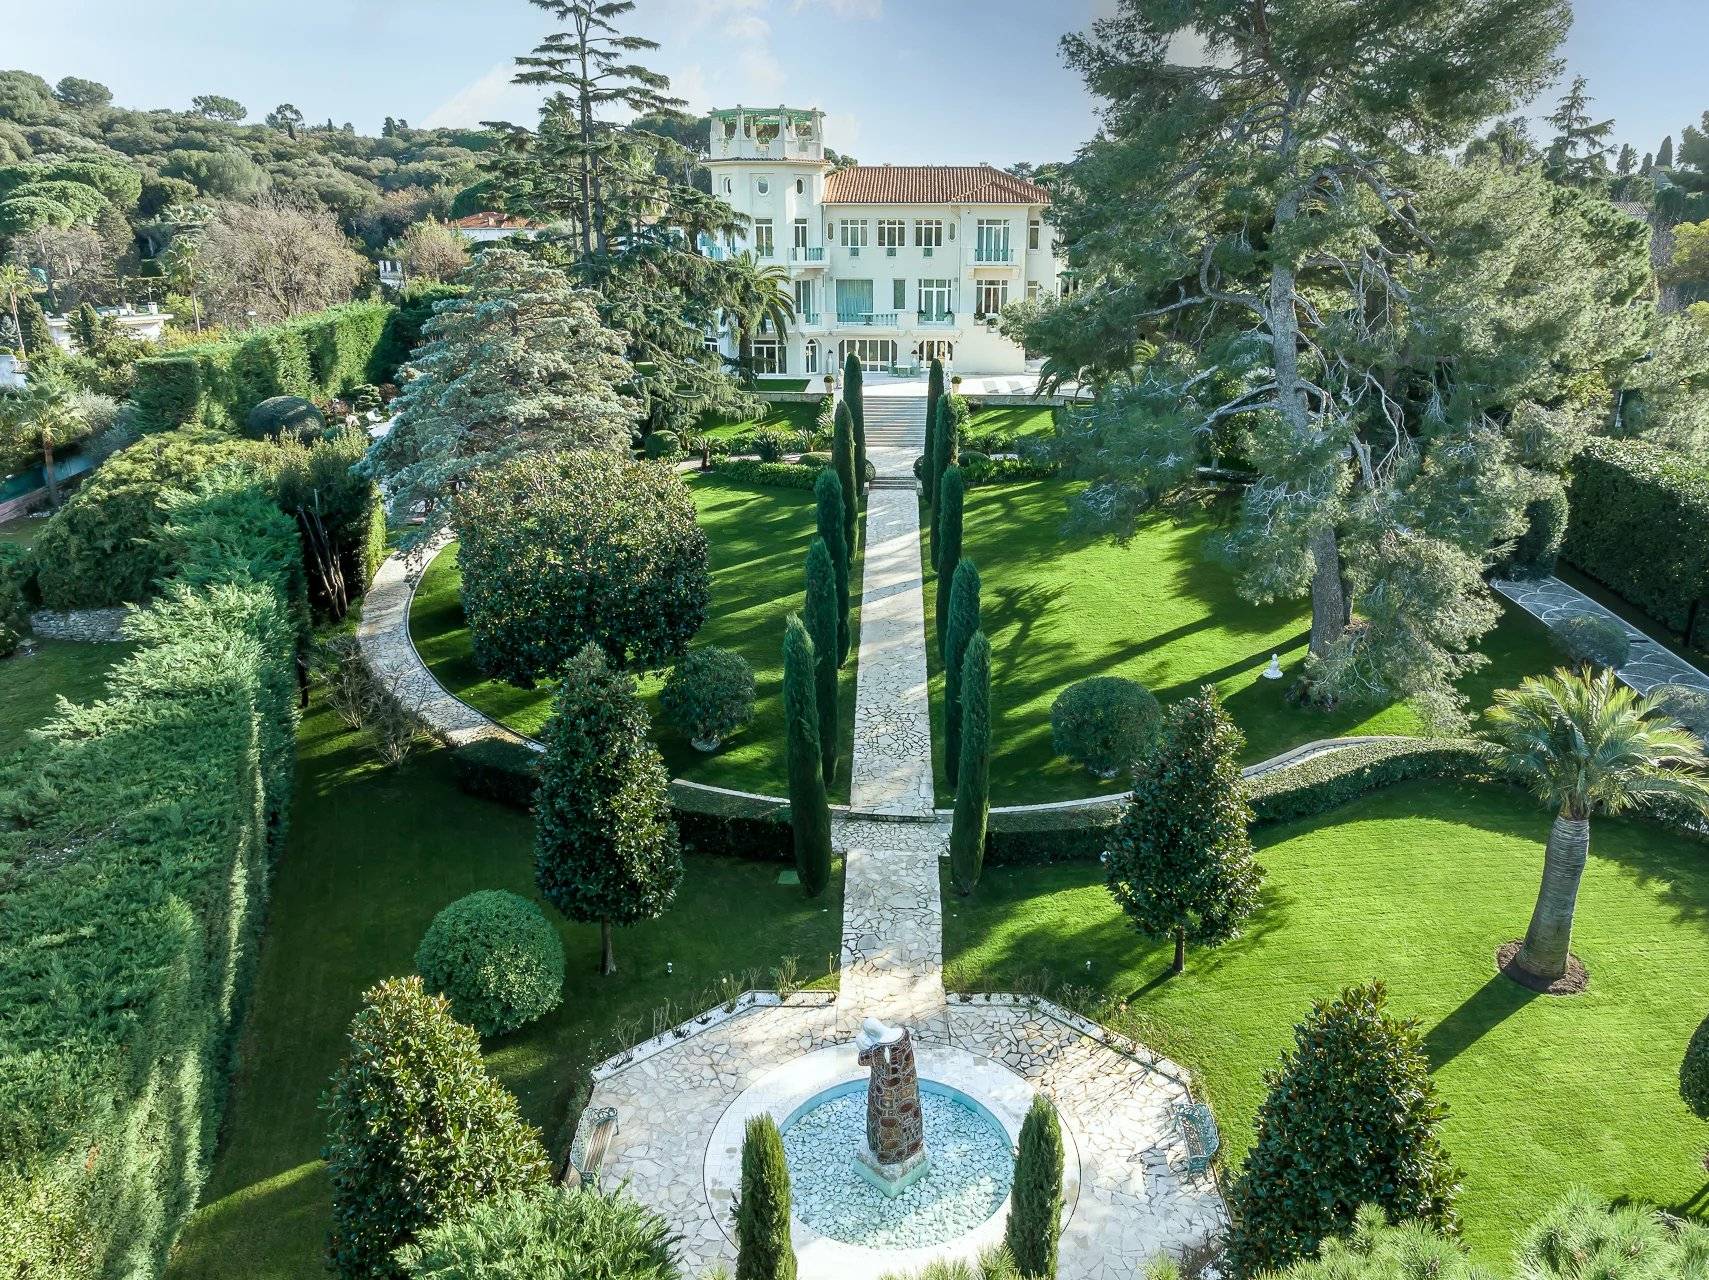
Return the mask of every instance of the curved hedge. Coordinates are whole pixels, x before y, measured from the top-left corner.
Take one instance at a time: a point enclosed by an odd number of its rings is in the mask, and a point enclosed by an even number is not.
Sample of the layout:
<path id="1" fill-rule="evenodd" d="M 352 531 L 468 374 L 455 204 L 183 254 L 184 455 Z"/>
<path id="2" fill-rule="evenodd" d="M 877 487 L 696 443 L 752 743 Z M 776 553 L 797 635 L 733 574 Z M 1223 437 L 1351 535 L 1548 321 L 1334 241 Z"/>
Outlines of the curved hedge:
<path id="1" fill-rule="evenodd" d="M 1696 646 L 1709 648 L 1709 607 L 1697 607 L 1709 601 L 1709 468 L 1671 451 L 1633 440 L 1592 440 L 1575 460 L 1570 491 L 1571 513 L 1561 554 L 1568 562 Z"/>
<path id="2" fill-rule="evenodd" d="M 271 856 L 284 831 L 295 764 L 296 655 L 303 615 L 300 557 L 294 525 L 276 509 L 266 481 L 227 472 L 209 477 L 172 503 L 162 532 L 178 575 L 171 590 L 130 624 L 141 647 L 110 674 L 105 699 L 66 713 L 0 771 L 0 805 L 8 820 L 0 841 L 0 1114 L 1 1275 L 156 1275 L 199 1195 L 214 1148 L 265 906 Z"/>

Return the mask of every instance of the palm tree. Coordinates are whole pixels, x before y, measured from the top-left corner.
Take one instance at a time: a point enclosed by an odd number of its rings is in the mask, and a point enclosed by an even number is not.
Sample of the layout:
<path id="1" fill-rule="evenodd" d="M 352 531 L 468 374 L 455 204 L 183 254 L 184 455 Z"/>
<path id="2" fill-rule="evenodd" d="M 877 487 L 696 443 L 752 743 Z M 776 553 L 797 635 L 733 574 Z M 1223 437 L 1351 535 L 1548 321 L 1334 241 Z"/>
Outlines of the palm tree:
<path id="1" fill-rule="evenodd" d="M 1562 669 L 1549 676 L 1527 679 L 1518 689 L 1499 692 L 1489 716 L 1498 763 L 1557 813 L 1547 842 L 1541 886 L 1525 940 L 1512 963 L 1527 974 L 1550 983 L 1566 975 L 1577 895 L 1589 852 L 1590 817 L 1638 808 L 1683 805 L 1709 813 L 1709 785 L 1702 773 L 1707 763 L 1702 744 L 1664 711 L 1657 698 L 1640 696 L 1617 682 L 1612 672 L 1574 673 Z"/>
<path id="2" fill-rule="evenodd" d="M 0 427 L 6 435 L 21 437 L 42 452 L 44 477 L 51 507 L 56 510 L 61 506 L 55 473 L 55 444 L 78 434 L 84 422 L 77 404 L 74 387 L 58 375 L 39 375 L 31 378 L 25 389 L 7 391 L 0 395 Z"/>
<path id="3" fill-rule="evenodd" d="M 0 302 L 4 302 L 9 311 L 13 330 L 18 336 L 20 358 L 23 357 L 23 336 L 19 311 L 19 299 L 33 291 L 33 279 L 23 267 L 13 264 L 0 265 Z"/>
<path id="4" fill-rule="evenodd" d="M 776 333 L 781 344 L 796 315 L 788 270 L 776 264 L 762 266 L 752 253 L 744 252 L 730 261 L 726 277 L 726 308 L 730 313 L 738 332 L 738 362 L 743 377 L 751 379 L 753 371 L 753 341 L 755 333 L 767 324 Z"/>

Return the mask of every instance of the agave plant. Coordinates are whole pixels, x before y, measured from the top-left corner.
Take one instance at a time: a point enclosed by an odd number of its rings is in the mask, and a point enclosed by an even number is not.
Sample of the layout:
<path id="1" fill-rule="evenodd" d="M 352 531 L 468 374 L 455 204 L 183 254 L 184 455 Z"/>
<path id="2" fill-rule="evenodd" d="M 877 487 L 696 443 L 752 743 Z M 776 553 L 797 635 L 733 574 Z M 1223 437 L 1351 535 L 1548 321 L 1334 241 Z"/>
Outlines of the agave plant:
<path id="1" fill-rule="evenodd" d="M 1541 886 L 1527 933 L 1513 963 L 1524 973 L 1551 983 L 1567 973 L 1577 896 L 1589 853 L 1591 817 L 1644 808 L 1682 808 L 1709 813 L 1709 788 L 1703 744 L 1668 714 L 1659 698 L 1638 696 L 1608 671 L 1574 673 L 1559 669 L 1553 675 L 1528 679 L 1519 688 L 1498 693 L 1489 717 L 1497 762 L 1556 813 L 1547 842 Z"/>

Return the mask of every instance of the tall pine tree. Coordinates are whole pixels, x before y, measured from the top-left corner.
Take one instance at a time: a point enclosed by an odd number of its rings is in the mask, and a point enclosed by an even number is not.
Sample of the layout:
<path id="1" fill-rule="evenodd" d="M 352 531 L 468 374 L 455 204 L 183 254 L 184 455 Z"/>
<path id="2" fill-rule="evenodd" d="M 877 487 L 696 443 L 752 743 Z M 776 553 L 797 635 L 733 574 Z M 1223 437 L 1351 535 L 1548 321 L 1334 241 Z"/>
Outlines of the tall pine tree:
<path id="1" fill-rule="evenodd" d="M 1588 112 L 1593 99 L 1588 95 L 1586 78 L 1578 75 L 1547 120 L 1557 131 L 1546 154 L 1546 169 L 1554 180 L 1572 185 L 1585 186 L 1598 182 L 1607 176 L 1610 157 L 1615 150 L 1609 139 L 1615 126 L 1612 119 L 1598 121 Z"/>
<path id="2" fill-rule="evenodd" d="M 651 720 L 628 674 L 610 669 L 602 652 L 590 643 L 565 665 L 550 718 L 540 736 L 544 745 L 534 802 L 536 883 L 544 897 L 571 920 L 601 926 L 601 974 L 615 973 L 612 928 L 656 918 L 672 903 L 683 873 L 677 830 L 670 812 L 667 773 L 651 735 Z"/>
<path id="3" fill-rule="evenodd" d="M 818 897 L 829 881 L 832 853 L 830 816 L 825 782 L 819 724 L 816 657 L 813 642 L 799 614 L 789 616 L 783 647 L 783 686 L 786 740 L 786 761 L 796 869 L 807 896 Z"/>
<path id="4" fill-rule="evenodd" d="M 1137 763 L 1132 795 L 1109 850 L 1106 875 L 1111 894 L 1141 934 L 1175 940 L 1174 973 L 1183 972 L 1187 941 L 1215 945 L 1237 936 L 1241 925 L 1256 910 L 1263 871 L 1255 862 L 1249 832 L 1252 817 L 1239 764 L 1244 739 L 1224 710 L 1213 686 L 1169 708 L 1159 746 Z"/>
<path id="5" fill-rule="evenodd" d="M 838 696 L 838 629 L 836 575 L 830 552 L 822 538 L 815 535 L 811 541 L 806 562 L 806 584 L 804 619 L 815 652 L 815 697 L 825 786 L 834 785 L 838 755 L 840 710 Z"/>

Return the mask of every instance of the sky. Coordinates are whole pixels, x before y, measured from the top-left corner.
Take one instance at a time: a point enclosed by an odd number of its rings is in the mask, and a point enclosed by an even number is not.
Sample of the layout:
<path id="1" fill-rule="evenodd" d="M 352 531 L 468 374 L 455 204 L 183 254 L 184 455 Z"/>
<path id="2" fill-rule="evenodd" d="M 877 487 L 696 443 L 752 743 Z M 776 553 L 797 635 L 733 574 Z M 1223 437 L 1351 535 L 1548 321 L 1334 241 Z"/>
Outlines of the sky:
<path id="1" fill-rule="evenodd" d="M 1094 131 L 1093 104 L 1059 57 L 1058 38 L 1113 7 L 1116 0 L 640 0 L 624 25 L 662 45 L 647 61 L 671 77 L 674 91 L 697 110 L 741 104 L 817 107 L 827 111 L 827 144 L 868 163 L 1037 163 L 1066 158 Z M 509 83 L 513 59 L 553 26 L 550 16 L 522 0 L 7 0 L 0 0 L 0 67 L 30 70 L 51 81 L 71 73 L 102 81 L 124 106 L 185 108 L 194 93 L 221 93 L 246 103 L 255 119 L 280 102 L 291 101 L 311 120 L 349 121 L 373 133 L 388 114 L 418 125 L 473 124 L 490 118 L 532 123 L 539 93 Z M 1704 0 L 1576 0 L 1575 27 L 1563 51 L 1570 74 L 1587 75 L 1599 115 L 1617 120 L 1616 138 L 1644 153 L 1709 110 L 1709 79 L 1702 75 L 1702 51 L 1709 46 L 1709 3 Z"/>

